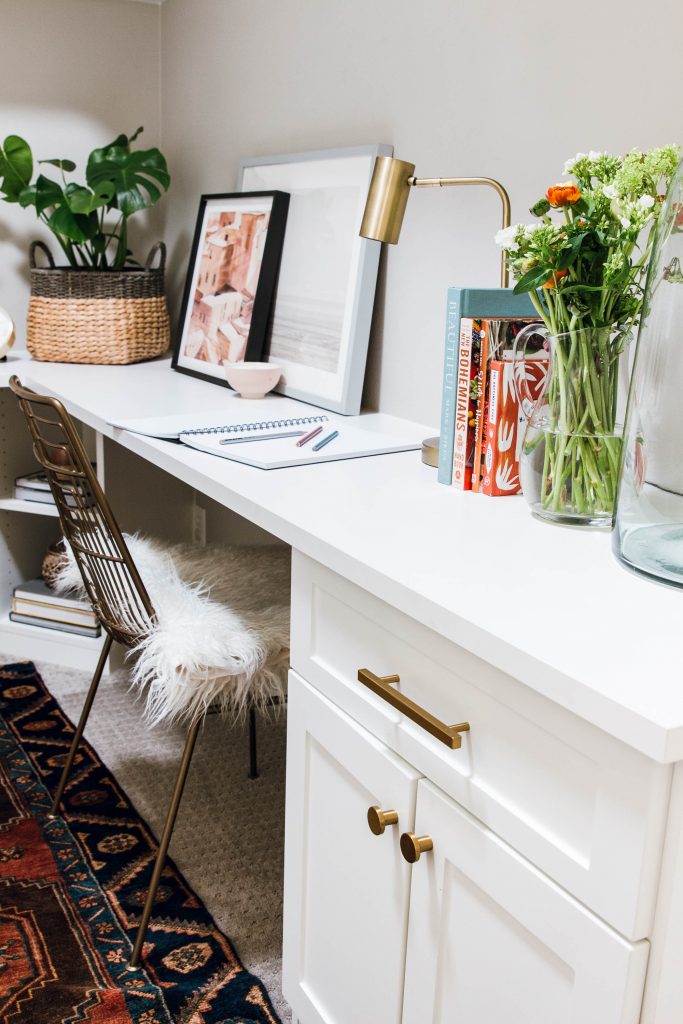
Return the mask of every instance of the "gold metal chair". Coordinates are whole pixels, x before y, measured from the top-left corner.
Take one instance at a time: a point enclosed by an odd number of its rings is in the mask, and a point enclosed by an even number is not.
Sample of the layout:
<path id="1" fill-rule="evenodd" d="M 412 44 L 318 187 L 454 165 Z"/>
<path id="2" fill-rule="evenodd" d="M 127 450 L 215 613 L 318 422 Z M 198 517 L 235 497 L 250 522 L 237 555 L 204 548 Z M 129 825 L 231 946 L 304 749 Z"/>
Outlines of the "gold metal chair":
<path id="1" fill-rule="evenodd" d="M 34 454 L 46 473 L 57 507 L 64 535 L 72 550 L 88 596 L 105 632 L 105 640 L 51 807 L 50 816 L 56 817 L 113 640 L 131 649 L 147 635 L 157 619 L 150 599 L 72 420 L 61 401 L 26 389 L 14 375 L 9 383 L 27 420 L 33 443 Z M 132 970 L 138 968 L 145 938 L 202 718 L 190 725 L 129 966 Z M 255 714 L 253 708 L 249 711 L 250 777 L 257 778 Z"/>

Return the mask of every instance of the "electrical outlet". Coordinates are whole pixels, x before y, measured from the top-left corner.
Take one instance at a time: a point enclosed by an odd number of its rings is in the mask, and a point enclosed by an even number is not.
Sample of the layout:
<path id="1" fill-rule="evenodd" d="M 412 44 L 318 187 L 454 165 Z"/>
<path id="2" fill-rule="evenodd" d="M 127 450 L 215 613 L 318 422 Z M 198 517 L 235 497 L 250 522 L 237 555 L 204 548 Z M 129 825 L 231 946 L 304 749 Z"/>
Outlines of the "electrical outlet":
<path id="1" fill-rule="evenodd" d="M 206 545 L 206 510 L 200 504 L 194 503 L 192 510 L 192 540 L 193 544 L 202 547 Z"/>

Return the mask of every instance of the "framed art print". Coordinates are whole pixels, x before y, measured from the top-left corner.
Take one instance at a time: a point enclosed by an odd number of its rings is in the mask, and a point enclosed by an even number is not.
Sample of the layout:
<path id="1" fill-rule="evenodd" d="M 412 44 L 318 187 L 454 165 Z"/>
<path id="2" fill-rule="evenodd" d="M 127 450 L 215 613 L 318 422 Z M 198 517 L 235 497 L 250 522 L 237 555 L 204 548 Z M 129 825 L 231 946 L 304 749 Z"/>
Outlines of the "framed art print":
<path id="1" fill-rule="evenodd" d="M 270 190 L 218 195 L 202 195 L 187 275 L 178 332 L 173 354 L 172 367 L 182 372 L 228 386 L 223 369 L 224 362 L 261 360 L 268 329 L 286 225 L 289 196 L 283 192 Z"/>
<path id="2" fill-rule="evenodd" d="M 376 156 L 393 154 L 393 147 L 382 145 L 367 146 L 245 159 L 241 162 L 240 187 L 244 189 L 281 189 L 290 194 L 289 215 L 275 300 L 267 359 L 281 366 L 284 372 L 276 391 L 343 414 L 357 414 L 360 408 L 381 243 L 358 236 Z"/>

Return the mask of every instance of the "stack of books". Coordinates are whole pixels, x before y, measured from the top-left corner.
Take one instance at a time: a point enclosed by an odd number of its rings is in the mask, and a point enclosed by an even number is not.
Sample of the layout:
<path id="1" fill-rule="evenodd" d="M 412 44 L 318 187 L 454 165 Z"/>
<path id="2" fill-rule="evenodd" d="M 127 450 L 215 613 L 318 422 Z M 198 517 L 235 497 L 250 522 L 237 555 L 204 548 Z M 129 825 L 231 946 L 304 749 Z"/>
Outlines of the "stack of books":
<path id="1" fill-rule="evenodd" d="M 14 587 L 12 605 L 9 617 L 11 621 L 95 638 L 101 634 L 101 627 L 92 606 L 87 598 L 59 595 L 49 588 L 43 579 L 35 579 Z"/>
<path id="2" fill-rule="evenodd" d="M 448 300 L 439 458 L 439 481 L 457 488 L 499 496 L 520 493 L 519 456 L 529 409 L 522 408 L 519 398 L 520 391 L 537 401 L 543 390 L 548 366 L 542 335 L 534 336 L 524 346 L 526 356 L 518 361 L 512 358 L 515 338 L 526 325 L 539 321 L 527 295 L 515 296 L 508 289 L 463 289 L 451 288 Z M 525 387 L 518 387 L 522 376 Z"/>
<path id="3" fill-rule="evenodd" d="M 14 498 L 35 502 L 55 504 L 55 502 L 45 473 L 41 471 L 31 473 L 17 477 L 14 484 Z"/>

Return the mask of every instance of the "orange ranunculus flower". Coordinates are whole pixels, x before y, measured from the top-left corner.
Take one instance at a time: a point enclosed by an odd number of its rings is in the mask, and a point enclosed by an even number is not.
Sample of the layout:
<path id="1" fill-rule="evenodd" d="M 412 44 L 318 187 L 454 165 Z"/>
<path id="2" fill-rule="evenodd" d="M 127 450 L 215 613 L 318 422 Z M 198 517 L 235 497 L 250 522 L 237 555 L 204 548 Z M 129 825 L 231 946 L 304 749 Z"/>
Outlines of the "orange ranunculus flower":
<path id="1" fill-rule="evenodd" d="M 541 286 L 545 289 L 552 289 L 556 287 L 559 280 L 567 276 L 570 272 L 566 269 L 560 269 L 552 272 L 552 277 Z"/>
<path id="2" fill-rule="evenodd" d="M 581 195 L 580 189 L 574 183 L 560 183 L 553 186 L 549 187 L 546 193 L 546 198 L 552 207 L 558 208 L 572 205 L 580 199 Z"/>

